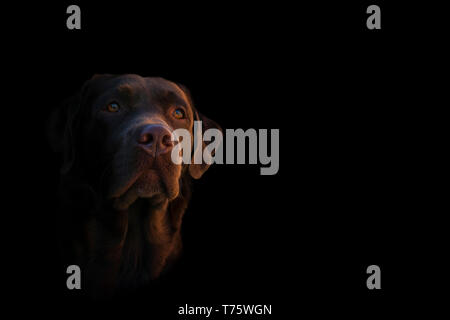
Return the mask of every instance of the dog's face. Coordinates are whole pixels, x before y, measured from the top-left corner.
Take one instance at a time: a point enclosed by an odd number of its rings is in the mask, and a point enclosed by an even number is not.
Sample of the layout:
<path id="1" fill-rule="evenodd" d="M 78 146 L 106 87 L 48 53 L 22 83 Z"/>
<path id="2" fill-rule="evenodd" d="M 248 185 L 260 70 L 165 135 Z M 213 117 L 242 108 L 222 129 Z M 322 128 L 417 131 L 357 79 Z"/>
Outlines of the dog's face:
<path id="1" fill-rule="evenodd" d="M 203 165 L 178 165 L 172 162 L 171 155 L 174 144 L 171 135 L 174 129 L 183 128 L 193 133 L 194 120 L 206 121 L 206 127 L 218 127 L 215 123 L 201 115 L 195 110 L 186 89 L 170 81 L 160 78 L 145 78 L 135 75 L 125 75 L 119 76 L 103 75 L 94 77 L 85 84 L 74 106 L 69 106 L 65 114 L 64 136 L 68 140 L 60 143 L 66 155 L 64 169 L 66 173 L 76 167 L 80 168 L 91 184 L 96 185 L 107 199 L 111 200 L 117 209 L 125 209 L 139 198 L 148 198 L 154 201 L 173 200 L 178 196 L 180 188 L 180 179 L 183 174 L 190 174 L 196 178 L 200 177 L 208 166 Z"/>

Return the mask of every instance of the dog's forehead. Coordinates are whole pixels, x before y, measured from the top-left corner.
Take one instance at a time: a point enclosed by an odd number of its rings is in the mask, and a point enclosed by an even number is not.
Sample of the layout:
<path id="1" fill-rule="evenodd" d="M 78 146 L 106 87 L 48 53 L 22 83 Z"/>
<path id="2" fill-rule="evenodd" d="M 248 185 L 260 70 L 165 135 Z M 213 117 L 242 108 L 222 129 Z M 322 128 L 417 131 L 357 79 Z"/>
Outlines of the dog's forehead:
<path id="1" fill-rule="evenodd" d="M 138 75 L 130 74 L 126 74 L 128 75 L 123 75 L 115 79 L 114 87 L 119 92 L 131 95 L 144 92 L 149 94 L 152 96 L 165 96 L 169 94 L 174 94 L 183 98 L 183 99 L 187 99 L 186 95 L 182 89 L 178 85 L 173 82 L 160 77 L 142 77 Z"/>
<path id="2" fill-rule="evenodd" d="M 146 83 L 146 87 L 150 94 L 156 97 L 161 97 L 176 96 L 181 98 L 186 101 L 188 100 L 186 95 L 184 91 L 175 83 L 166 79 L 158 77 L 148 77 L 144 79 Z"/>

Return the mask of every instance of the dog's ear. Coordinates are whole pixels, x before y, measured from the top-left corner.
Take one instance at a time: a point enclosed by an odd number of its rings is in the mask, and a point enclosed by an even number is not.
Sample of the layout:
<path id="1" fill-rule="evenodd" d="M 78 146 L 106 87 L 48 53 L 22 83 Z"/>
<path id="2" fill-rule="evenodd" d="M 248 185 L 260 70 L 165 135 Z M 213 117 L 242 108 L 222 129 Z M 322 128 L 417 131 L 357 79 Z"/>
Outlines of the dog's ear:
<path id="1" fill-rule="evenodd" d="M 63 164 L 61 168 L 61 173 L 66 174 L 70 171 L 75 161 L 76 153 L 75 148 L 76 150 L 75 132 L 76 120 L 81 107 L 81 93 L 78 93 L 67 99 L 57 108 L 53 110 L 47 122 L 46 129 L 47 137 L 50 145 L 54 152 L 61 153 L 63 158 Z"/>
<path id="2" fill-rule="evenodd" d="M 91 82 L 103 76 L 101 75 L 94 75 L 90 80 L 86 81 L 78 93 L 67 99 L 58 107 L 53 110 L 48 119 L 46 125 L 46 132 L 48 141 L 53 151 L 62 154 L 63 162 L 61 169 L 61 174 L 67 174 L 73 168 L 77 155 L 76 146 L 78 142 L 77 139 L 77 134 L 79 122 L 78 120 L 81 108 L 86 99 L 88 89 Z"/>
<path id="3" fill-rule="evenodd" d="M 194 129 L 193 136 L 194 134 L 193 140 L 201 139 L 202 143 L 196 146 L 196 148 L 192 153 L 192 157 L 197 153 L 201 153 L 203 156 L 203 151 L 207 145 L 208 145 L 212 142 L 206 142 L 201 138 L 206 130 L 211 129 L 217 129 L 222 132 L 221 127 L 214 121 L 205 116 L 196 110 L 193 104 L 192 97 L 189 90 L 183 85 L 178 84 L 185 94 L 190 104 L 194 114 L 194 121 L 201 121 L 202 125 L 202 131 Z M 189 172 L 191 176 L 195 179 L 199 179 L 206 171 L 209 168 L 210 164 L 205 163 L 202 158 L 202 164 L 195 164 L 193 158 L 189 167 Z M 201 137 L 199 138 L 195 135 L 200 135 Z"/>
<path id="4" fill-rule="evenodd" d="M 194 139 L 198 139 L 197 141 L 201 139 L 202 143 L 198 145 L 194 151 L 193 149 L 192 158 L 197 153 L 203 154 L 205 147 L 211 143 L 210 141 L 206 142 L 202 139 L 204 132 L 210 129 L 217 129 L 222 132 L 221 127 L 214 121 L 208 118 L 193 108 L 194 112 L 194 121 L 201 121 L 202 125 L 201 130 L 194 130 Z M 191 176 L 195 179 L 199 179 L 206 171 L 209 168 L 210 164 L 204 162 L 203 156 L 202 159 L 202 163 L 196 165 L 193 160 L 189 166 L 189 172 Z M 196 135 L 201 135 L 200 137 L 196 137 Z M 212 154 L 214 157 L 214 152 Z"/>

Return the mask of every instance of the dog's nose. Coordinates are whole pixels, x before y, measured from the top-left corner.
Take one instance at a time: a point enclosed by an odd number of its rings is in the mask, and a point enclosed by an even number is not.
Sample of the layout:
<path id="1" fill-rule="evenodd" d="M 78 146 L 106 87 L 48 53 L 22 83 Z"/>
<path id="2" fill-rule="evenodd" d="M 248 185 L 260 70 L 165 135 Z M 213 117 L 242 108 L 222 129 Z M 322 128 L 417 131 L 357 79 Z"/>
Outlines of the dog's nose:
<path id="1" fill-rule="evenodd" d="M 141 130 L 137 141 L 140 146 L 144 147 L 155 155 L 163 154 L 168 152 L 172 149 L 174 144 L 171 139 L 171 132 L 163 125 L 152 124 L 144 126 Z"/>

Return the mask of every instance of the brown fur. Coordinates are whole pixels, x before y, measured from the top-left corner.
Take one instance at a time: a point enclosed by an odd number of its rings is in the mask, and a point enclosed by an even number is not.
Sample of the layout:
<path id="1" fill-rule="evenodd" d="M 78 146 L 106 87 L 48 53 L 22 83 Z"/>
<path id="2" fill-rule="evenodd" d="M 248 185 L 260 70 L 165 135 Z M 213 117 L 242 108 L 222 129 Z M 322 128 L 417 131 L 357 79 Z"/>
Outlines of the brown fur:
<path id="1" fill-rule="evenodd" d="M 59 229 L 66 263 L 80 265 L 82 272 L 82 287 L 95 297 L 111 295 L 118 288 L 131 288 L 140 286 L 159 276 L 166 266 L 178 256 L 182 246 L 180 230 L 182 219 L 191 195 L 190 186 L 191 177 L 199 178 L 207 169 L 208 165 L 174 165 L 170 159 L 170 153 L 159 155 L 144 152 L 136 142 L 136 135 L 143 126 L 151 124 L 160 124 L 172 130 L 181 127 L 192 130 L 194 120 L 202 120 L 206 128 L 219 126 L 194 110 L 188 91 L 183 87 L 161 78 L 145 78 L 135 75 L 99 75 L 86 82 L 79 94 L 69 99 L 63 107 L 57 109 L 50 118 L 48 129 L 50 142 L 55 150 L 63 154 L 60 191 L 61 204 Z M 169 112 L 174 105 L 184 105 L 187 117 L 183 121 L 171 119 Z M 105 112 L 104 105 L 119 100 L 124 111 L 116 115 Z"/>

